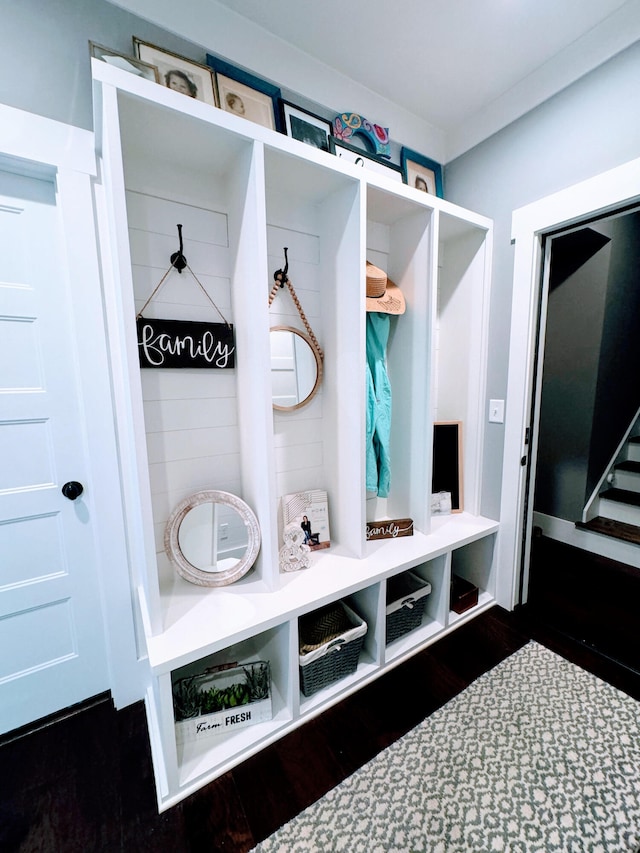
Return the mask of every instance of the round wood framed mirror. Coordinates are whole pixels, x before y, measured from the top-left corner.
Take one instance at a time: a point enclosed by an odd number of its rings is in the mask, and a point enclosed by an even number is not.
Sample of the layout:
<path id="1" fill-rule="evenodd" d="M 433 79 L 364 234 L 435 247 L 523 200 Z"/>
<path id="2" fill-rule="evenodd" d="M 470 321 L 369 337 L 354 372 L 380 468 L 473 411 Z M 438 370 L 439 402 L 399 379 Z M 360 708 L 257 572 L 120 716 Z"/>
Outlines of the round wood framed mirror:
<path id="1" fill-rule="evenodd" d="M 273 408 L 279 411 L 294 411 L 309 403 L 317 392 L 322 379 L 323 367 L 321 357 L 308 336 L 300 330 L 294 327 L 281 325 L 272 327 L 270 333 L 272 396 Z"/>
<path id="2" fill-rule="evenodd" d="M 179 575 L 189 582 L 202 586 L 215 587 L 228 585 L 242 578 L 252 567 L 259 553 L 261 541 L 259 525 L 256 516 L 246 503 L 236 496 L 227 492 L 214 490 L 204 490 L 194 494 L 179 504 L 173 511 L 166 524 L 164 539 L 166 553 Z"/>

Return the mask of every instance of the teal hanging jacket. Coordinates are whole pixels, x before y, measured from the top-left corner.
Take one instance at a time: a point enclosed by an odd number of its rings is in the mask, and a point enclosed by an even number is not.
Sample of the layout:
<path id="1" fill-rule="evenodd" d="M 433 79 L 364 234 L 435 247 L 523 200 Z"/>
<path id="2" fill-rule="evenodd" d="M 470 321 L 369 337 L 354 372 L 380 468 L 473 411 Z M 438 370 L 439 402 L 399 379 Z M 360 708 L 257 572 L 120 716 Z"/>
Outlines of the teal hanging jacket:
<path id="1" fill-rule="evenodd" d="M 375 492 L 380 497 L 388 497 L 390 482 L 390 461 L 389 452 L 391 417 L 391 388 L 386 366 L 386 349 L 389 335 L 391 318 L 389 314 L 376 312 L 367 312 L 366 317 L 367 388 L 366 457 L 366 488 L 368 492 Z"/>

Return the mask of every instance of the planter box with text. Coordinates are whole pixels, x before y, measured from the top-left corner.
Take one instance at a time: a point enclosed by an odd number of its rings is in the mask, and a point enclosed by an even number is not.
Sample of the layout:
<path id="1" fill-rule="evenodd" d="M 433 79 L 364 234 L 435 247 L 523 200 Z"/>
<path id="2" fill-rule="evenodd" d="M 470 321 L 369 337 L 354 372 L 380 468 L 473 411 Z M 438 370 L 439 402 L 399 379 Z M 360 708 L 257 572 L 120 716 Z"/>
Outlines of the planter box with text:
<path id="1" fill-rule="evenodd" d="M 272 706 L 269 662 L 255 661 L 248 664 L 218 669 L 194 676 L 178 679 L 173 686 L 176 742 L 180 744 L 202 738 L 225 734 L 230 731 L 272 719 Z M 260 682 L 259 689 L 254 686 L 257 678 Z"/>

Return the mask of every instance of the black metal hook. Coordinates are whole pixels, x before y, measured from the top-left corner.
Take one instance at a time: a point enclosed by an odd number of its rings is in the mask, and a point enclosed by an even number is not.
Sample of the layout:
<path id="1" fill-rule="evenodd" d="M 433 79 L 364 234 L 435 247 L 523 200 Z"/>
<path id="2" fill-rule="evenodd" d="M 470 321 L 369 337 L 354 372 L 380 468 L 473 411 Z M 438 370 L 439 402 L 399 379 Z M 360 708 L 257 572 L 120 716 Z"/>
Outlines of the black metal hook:
<path id="1" fill-rule="evenodd" d="M 274 279 L 280 283 L 280 287 L 285 287 L 284 286 L 288 279 L 287 276 L 289 263 L 288 260 L 288 248 L 284 246 L 285 265 L 284 269 L 280 269 L 274 273 Z"/>
<path id="2" fill-rule="evenodd" d="M 179 239 L 179 251 L 172 254 L 170 257 L 171 264 L 180 274 L 187 265 L 187 261 L 183 253 L 182 224 L 177 224 Z"/>

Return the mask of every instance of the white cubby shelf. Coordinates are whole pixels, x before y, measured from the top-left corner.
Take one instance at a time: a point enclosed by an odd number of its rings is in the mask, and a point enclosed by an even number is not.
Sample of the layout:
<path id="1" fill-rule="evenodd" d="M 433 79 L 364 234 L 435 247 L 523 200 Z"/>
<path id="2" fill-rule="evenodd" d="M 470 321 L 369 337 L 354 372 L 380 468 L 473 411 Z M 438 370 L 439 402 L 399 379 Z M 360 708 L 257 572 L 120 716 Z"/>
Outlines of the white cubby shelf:
<path id="1" fill-rule="evenodd" d="M 146 703 L 160 810 L 168 807 L 494 604 L 497 596 L 495 559 L 499 522 L 481 515 L 492 224 L 488 219 L 305 144 L 92 59 L 99 178 L 95 182 L 111 372 L 132 593 L 148 684 Z M 182 500 L 203 489 L 232 492 L 252 507 L 261 533 L 260 553 L 251 571 L 231 586 L 209 588 L 192 585 L 175 572 L 164 550 L 164 529 L 171 512 Z M 176 743 L 171 673 L 252 660 L 269 660 L 272 679 L 272 719 L 186 744 Z M 387 498 L 371 497 L 365 487 L 366 395 L 366 260 L 384 269 L 405 295 L 406 313 L 391 320 L 386 363 L 392 389 L 391 486 Z M 171 272 L 145 311 L 147 317 L 219 322 L 218 311 L 234 326 L 238 362 L 231 370 L 140 370 L 134 319 L 168 269 L 170 256 L 177 248 L 177 223 L 181 223 L 185 256 L 205 294 L 189 274 Z M 322 383 L 310 404 L 288 413 L 272 409 L 269 328 L 280 324 L 303 330 L 300 317 L 285 289 L 268 305 L 274 272 L 282 267 L 287 247 L 289 276 L 324 354 Z M 337 600 L 346 602 L 368 625 L 356 671 L 306 697 L 300 692 L 298 619 Z M 282 495 L 314 488 L 328 492 L 331 547 L 311 554 L 311 568 L 283 574 L 277 558 L 281 542 L 279 503 Z M 461 421 L 464 511 L 431 517 L 433 423 Z M 432 584 L 420 625 L 387 645 L 385 634 L 386 584 L 390 578 L 409 569 Z M 450 610 L 450 582 L 454 571 L 479 587 L 479 604 L 461 615 Z M 367 542 L 367 521 L 412 518 L 414 535 Z"/>

